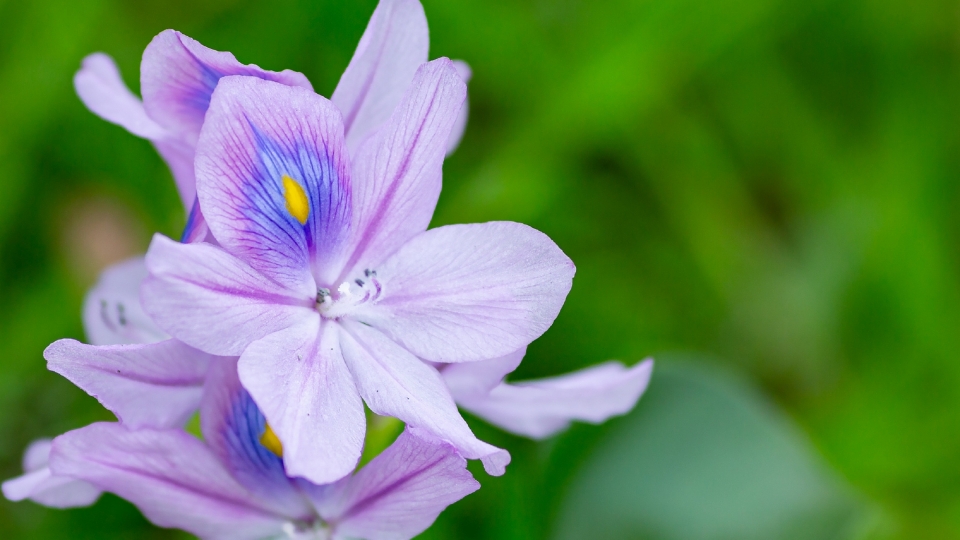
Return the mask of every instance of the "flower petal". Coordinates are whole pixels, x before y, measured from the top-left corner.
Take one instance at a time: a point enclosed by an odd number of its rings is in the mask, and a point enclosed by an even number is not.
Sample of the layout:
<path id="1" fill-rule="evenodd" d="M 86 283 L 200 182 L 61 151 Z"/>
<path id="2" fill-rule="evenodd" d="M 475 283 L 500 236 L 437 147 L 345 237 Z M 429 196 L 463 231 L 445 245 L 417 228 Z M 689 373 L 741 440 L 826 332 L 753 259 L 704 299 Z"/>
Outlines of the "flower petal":
<path id="1" fill-rule="evenodd" d="M 88 292 L 83 304 L 83 321 L 88 340 L 94 345 L 110 345 L 148 343 L 157 342 L 169 338 L 144 312 L 140 302 L 140 287 L 142 282 L 148 275 L 143 256 L 138 256 L 116 264 L 104 270 L 95 286 Z"/>
<path id="2" fill-rule="evenodd" d="M 152 140 L 160 139 L 169 135 L 166 129 L 161 126 L 148 116 L 141 101 L 130 91 L 123 81 L 116 65 L 111 57 L 103 53 L 95 53 L 83 58 L 81 69 L 74 75 L 74 87 L 83 104 L 94 113 L 109 122 L 120 125 L 135 135 Z"/>
<path id="3" fill-rule="evenodd" d="M 321 517 L 332 523 L 335 538 L 365 538 L 373 540 L 400 540 L 412 538 L 429 527 L 446 507 L 480 488 L 479 484 L 466 469 L 466 462 L 450 445 L 434 439 L 424 432 L 428 439 L 420 438 L 408 428 L 395 442 L 349 480 L 338 494 L 337 506 Z"/>
<path id="4" fill-rule="evenodd" d="M 428 60 L 429 36 L 426 18 L 422 6 L 418 0 L 382 0 L 374 12 L 351 60 L 330 99 L 343 112 L 347 149 L 353 156 L 361 142 L 371 135 L 387 121 L 408 88 L 418 67 Z"/>
<path id="5" fill-rule="evenodd" d="M 388 121 L 378 133 L 362 145 L 354 162 L 353 192 L 354 212 L 352 224 L 352 252 L 337 282 L 359 277 L 351 275 L 382 262 L 406 241 L 425 230 L 433 214 L 441 187 L 441 169 L 447 141 L 465 97 L 465 85 L 450 60 L 443 58 L 424 64 L 417 70 L 410 88 Z"/>
<path id="6" fill-rule="evenodd" d="M 451 394 L 455 400 L 473 396 L 484 397 L 494 388 L 501 384 L 505 376 L 517 368 L 525 355 L 526 347 L 504 356 L 487 360 L 442 365 L 440 372 Z"/>
<path id="7" fill-rule="evenodd" d="M 361 399 L 341 356 L 338 332 L 334 323 L 324 322 L 321 326 L 318 313 L 314 318 L 254 342 L 241 355 L 238 368 L 240 379 L 252 396 L 283 445 L 283 458 L 288 476 L 301 476 L 317 484 L 332 483 L 352 471 L 361 455 L 365 430 L 365 418 Z"/>
<path id="8" fill-rule="evenodd" d="M 281 457 L 262 444 L 261 439 L 267 428 L 265 419 L 247 391 L 241 386 L 237 372 L 237 358 L 218 358 L 211 366 L 205 385 L 200 418 L 204 441 L 237 480 L 268 505 L 280 512 L 297 510 L 305 515 L 309 515 L 311 509 L 286 475 Z"/>
<path id="9" fill-rule="evenodd" d="M 447 141 L 446 155 L 450 155 L 457 149 L 465 131 L 469 113 L 469 100 L 466 98 L 456 120 Z M 466 85 L 472 77 L 472 71 L 468 64 L 461 60 L 453 60 L 454 67 L 456 68 L 458 74 Z"/>
<path id="10" fill-rule="evenodd" d="M 311 92 L 249 77 L 226 77 L 219 84 L 210 106 L 197 149 L 196 171 L 198 176 L 200 204 L 213 235 L 224 248 L 275 280 L 298 289 L 309 283 L 316 295 L 311 269 L 321 267 L 342 248 L 350 218 L 350 187 L 342 146 L 342 127 L 339 111 L 326 99 Z"/>
<path id="11" fill-rule="evenodd" d="M 53 475 L 47 465 L 52 441 L 48 439 L 40 439 L 31 443 L 25 452 L 23 462 L 25 474 L 2 483 L 3 494 L 8 500 L 17 501 L 28 499 L 46 506 L 56 508 L 67 508 L 89 506 L 99 498 L 101 490 L 86 482 L 67 477 Z"/>
<path id="12" fill-rule="evenodd" d="M 267 509 L 230 476 L 223 466 L 201 441 L 181 430 L 126 429 L 117 424 L 97 423 L 62 435 L 55 440 L 51 460 L 51 468 L 54 473 L 80 478 L 128 500 L 138 507 L 150 521 L 162 527 L 180 528 L 207 540 L 258 539 L 279 535 L 287 518 L 300 516 L 278 516 Z"/>
<path id="13" fill-rule="evenodd" d="M 174 30 L 165 30 L 156 36 L 144 51 L 141 67 L 141 90 L 146 111 L 155 120 L 170 131 L 183 136 L 186 141 L 196 143 L 213 92 L 220 78 L 231 75 L 245 75 L 312 90 L 311 84 L 302 74 L 288 70 L 277 72 L 264 70 L 255 65 L 246 65 L 239 63 L 232 53 L 215 51 Z"/>
<path id="14" fill-rule="evenodd" d="M 460 415 L 452 398 L 436 370 L 424 363 L 396 344 L 377 330 L 359 323 L 344 321 L 341 342 L 344 357 L 364 400 L 373 412 L 398 418 L 411 426 L 424 429 L 451 443 L 467 458 L 482 460 L 488 473 L 494 475 L 502 475 L 510 459 L 507 452 L 477 439 Z"/>
<path id="15" fill-rule="evenodd" d="M 502 384 L 492 390 L 486 397 L 474 396 L 455 396 L 461 407 L 510 432 L 537 439 L 546 438 L 567 427 L 573 419 L 599 424 L 612 416 L 623 414 L 632 409 L 648 385 L 653 367 L 653 360 L 647 360 L 628 369 L 618 362 L 611 362 L 588 368 L 562 376 L 513 384 Z"/>
<path id="16" fill-rule="evenodd" d="M 135 345 L 93 346 L 68 339 L 62 339 L 50 345 L 44 352 L 50 370 L 60 374 L 97 399 L 129 428 L 150 427 L 182 427 L 199 406 L 204 379 L 212 356 L 172 339 L 153 344 Z"/>
<path id="17" fill-rule="evenodd" d="M 237 356 L 253 341 L 291 325 L 315 312 L 312 308 L 316 300 L 312 291 L 292 291 L 268 279 L 241 261 L 219 248 L 205 243 L 181 244 L 156 234 L 146 257 L 146 264 L 151 275 L 144 281 L 141 291 L 141 301 L 145 311 L 163 328 L 181 341 L 209 353 L 225 356 Z"/>
<path id="18" fill-rule="evenodd" d="M 492 222 L 483 224 L 455 225 L 433 229 L 414 238 L 376 270 L 384 292 L 379 302 L 358 314 L 358 319 L 378 328 L 418 357 L 435 362 L 475 361 L 506 355 L 525 346 L 542 334 L 554 321 L 570 289 L 575 269 L 573 263 L 546 235 L 525 225 L 509 222 Z"/>

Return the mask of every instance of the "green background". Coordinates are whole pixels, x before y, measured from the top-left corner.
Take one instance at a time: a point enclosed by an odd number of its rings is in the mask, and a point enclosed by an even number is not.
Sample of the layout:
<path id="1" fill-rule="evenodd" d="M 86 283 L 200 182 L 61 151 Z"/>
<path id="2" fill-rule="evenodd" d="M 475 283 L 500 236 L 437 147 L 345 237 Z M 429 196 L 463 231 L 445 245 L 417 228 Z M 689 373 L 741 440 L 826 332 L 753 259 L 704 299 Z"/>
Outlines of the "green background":
<path id="1" fill-rule="evenodd" d="M 859 539 L 960 539 L 960 182 L 960 3 L 948 1 L 608 0 L 424 0 L 431 29 L 431 55 L 465 59 L 472 67 L 471 116 L 461 148 L 445 163 L 444 188 L 433 224 L 501 220 L 523 221 L 549 234 L 579 266 L 571 295 L 553 328 L 534 344 L 514 380 L 553 375 L 609 359 L 659 359 L 650 390 L 632 414 L 599 427 L 581 425 L 540 444 L 516 438 L 469 418 L 480 437 L 510 449 L 515 459 L 504 478 L 492 478 L 470 465 L 484 488 L 446 511 L 425 538 Z M 324 96 L 333 90 L 375 5 L 375 1 L 0 0 L 0 477 L 16 476 L 25 444 L 110 416 L 91 398 L 45 368 L 41 352 L 53 339 L 83 336 L 79 315 L 82 295 L 104 265 L 144 250 L 153 230 L 176 237 L 185 221 L 169 173 L 149 144 L 87 112 L 72 91 L 71 77 L 85 54 L 101 50 L 115 57 L 128 84 L 137 91 L 140 54 L 153 35 L 169 27 L 265 68 L 301 70 Z M 154 529 L 127 503 L 107 495 L 92 508 L 60 511 L 0 500 L 0 538 L 186 538 L 180 533 Z"/>

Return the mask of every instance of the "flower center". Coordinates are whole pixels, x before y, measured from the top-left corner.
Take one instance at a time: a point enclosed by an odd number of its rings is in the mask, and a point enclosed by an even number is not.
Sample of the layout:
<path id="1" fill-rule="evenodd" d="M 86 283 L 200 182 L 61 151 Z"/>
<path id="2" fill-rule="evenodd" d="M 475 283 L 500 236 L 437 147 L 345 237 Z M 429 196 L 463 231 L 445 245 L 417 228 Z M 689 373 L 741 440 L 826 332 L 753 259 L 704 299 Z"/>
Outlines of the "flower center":
<path id="1" fill-rule="evenodd" d="M 376 271 L 367 269 L 364 273 L 364 277 L 341 283 L 333 293 L 327 288 L 318 289 L 316 299 L 316 308 L 325 319 L 339 319 L 355 310 L 360 306 L 369 302 L 376 302 L 384 291 L 381 284 L 377 278 Z"/>

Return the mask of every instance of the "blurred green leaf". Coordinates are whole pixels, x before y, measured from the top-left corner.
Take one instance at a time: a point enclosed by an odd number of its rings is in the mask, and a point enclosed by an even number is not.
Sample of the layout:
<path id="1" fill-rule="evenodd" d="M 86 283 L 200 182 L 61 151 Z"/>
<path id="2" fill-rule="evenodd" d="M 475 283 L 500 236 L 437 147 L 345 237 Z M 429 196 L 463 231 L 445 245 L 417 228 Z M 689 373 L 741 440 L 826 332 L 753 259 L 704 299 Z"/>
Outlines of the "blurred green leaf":
<path id="1" fill-rule="evenodd" d="M 806 438 L 802 436 L 787 417 L 746 384 L 716 370 L 685 363 L 663 365 L 662 361 L 640 406 L 604 438 L 576 476 L 560 509 L 555 529 L 556 540 L 592 538 L 678 540 L 775 540 L 780 539 L 841 540 L 859 537 L 874 514 L 869 505 L 851 491 L 816 456 Z"/>

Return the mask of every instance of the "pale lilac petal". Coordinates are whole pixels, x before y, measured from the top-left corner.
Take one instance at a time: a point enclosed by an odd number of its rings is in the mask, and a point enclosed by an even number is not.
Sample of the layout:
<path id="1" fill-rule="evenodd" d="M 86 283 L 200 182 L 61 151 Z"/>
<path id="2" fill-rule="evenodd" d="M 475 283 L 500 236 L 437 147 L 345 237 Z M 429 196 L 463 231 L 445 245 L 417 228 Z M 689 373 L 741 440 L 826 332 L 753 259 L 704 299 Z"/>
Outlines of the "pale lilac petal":
<path id="1" fill-rule="evenodd" d="M 513 433 L 537 439 L 548 437 L 569 426 L 572 420 L 600 423 L 613 416 L 623 414 L 632 409 L 648 385 L 653 367 L 653 360 L 647 360 L 629 369 L 617 362 L 610 362 L 561 376 L 513 384 L 502 384 L 495 388 L 485 397 L 478 396 L 456 397 L 458 404 L 465 409 L 497 426 Z"/>
<path id="2" fill-rule="evenodd" d="M 301 516 L 280 516 L 267 509 L 228 473 L 217 459 L 200 440 L 180 430 L 126 429 L 117 424 L 99 423 L 62 435 L 55 440 L 50 467 L 56 473 L 83 479 L 133 503 L 156 525 L 181 529 L 205 539 L 217 540 L 260 539 L 280 535 L 284 521 Z"/>
<path id="3" fill-rule="evenodd" d="M 25 472 L 32 472 L 48 466 L 49 462 L 49 457 L 52 446 L 52 439 L 43 438 L 32 441 L 24 452 L 22 460 L 22 467 Z"/>
<path id="4" fill-rule="evenodd" d="M 146 110 L 150 117 L 169 130 L 182 136 L 186 142 L 195 142 L 200 130 L 213 93 L 220 78 L 231 75 L 245 75 L 312 90 L 310 83 L 302 74 L 293 71 L 271 72 L 252 64 L 246 65 L 239 63 L 232 53 L 215 51 L 174 30 L 165 30 L 156 36 L 146 48 L 141 65 L 141 90 Z"/>
<path id="5" fill-rule="evenodd" d="M 142 255 L 109 267 L 102 272 L 96 285 L 88 292 L 83 304 L 83 323 L 89 342 L 94 345 L 109 345 L 151 343 L 166 340 L 169 336 L 158 327 L 142 309 L 140 301 L 140 285 L 147 276 L 147 270 Z"/>
<path id="6" fill-rule="evenodd" d="M 52 440 L 40 439 L 31 443 L 24 454 L 23 463 L 25 474 L 2 483 L 3 494 L 8 500 L 17 501 L 28 499 L 46 506 L 56 508 L 67 508 L 89 506 L 99 498 L 101 491 L 90 483 L 63 476 L 56 476 L 51 473 L 48 463 Z"/>
<path id="7" fill-rule="evenodd" d="M 421 428 L 454 445 L 464 457 L 482 460 L 488 473 L 494 475 L 502 475 L 510 459 L 508 452 L 478 440 L 461 416 L 438 372 L 409 353 L 378 331 L 363 324 L 345 321 L 341 344 L 344 356 L 362 397 L 372 411 L 381 415 L 394 416 L 411 426 Z"/>
<path id="8" fill-rule="evenodd" d="M 53 475 L 48 467 L 43 467 L 37 470 L 3 482 L 2 489 L 4 496 L 10 501 L 21 501 L 27 499 L 48 507 L 61 509 L 88 506 L 94 503 L 99 498 L 101 491 L 94 486 L 86 482 L 62 476 Z"/>
<path id="9" fill-rule="evenodd" d="M 410 239 L 425 230 L 433 214 L 441 187 L 441 169 L 447 140 L 465 97 L 466 87 L 450 60 L 444 58 L 427 63 L 419 68 L 407 93 L 388 121 L 376 135 L 363 144 L 354 163 L 353 190 L 353 250 L 345 265 L 339 281 L 361 277 L 355 273 L 374 267 Z"/>
<path id="10" fill-rule="evenodd" d="M 362 402 L 341 355 L 338 332 L 335 323 L 325 322 L 321 325 L 318 314 L 314 313 L 314 318 L 252 343 L 240 357 L 239 366 L 240 379 L 252 396 L 283 445 L 284 462 L 288 476 L 301 476 L 317 484 L 332 483 L 352 471 L 360 457 L 365 431 L 365 420 Z"/>
<path id="11" fill-rule="evenodd" d="M 575 269 L 573 263 L 546 235 L 525 225 L 509 222 L 492 222 L 483 224 L 455 225 L 433 229 L 414 238 L 375 271 L 384 292 L 380 300 L 357 315 L 358 319 L 378 328 L 418 357 L 435 362 L 475 361 L 506 355 L 525 346 L 542 334 L 554 321 L 571 286 Z"/>
<path id="12" fill-rule="evenodd" d="M 185 207 L 189 208 L 195 196 L 193 162 L 196 133 L 189 137 L 189 141 L 163 127 L 148 115 L 143 104 L 125 85 L 113 60 L 107 54 L 95 53 L 84 58 L 81 68 L 74 77 L 74 86 L 82 102 L 93 112 L 107 121 L 120 125 L 135 135 L 151 140 L 171 169 Z"/>
<path id="13" fill-rule="evenodd" d="M 145 311 L 165 330 L 181 341 L 209 353 L 225 356 L 237 356 L 253 341 L 294 324 L 314 314 L 315 295 L 314 291 L 292 291 L 270 280 L 220 248 L 205 243 L 181 244 L 156 234 L 146 257 L 146 264 L 150 274 L 141 287 L 141 301 Z"/>
<path id="14" fill-rule="evenodd" d="M 218 358 L 212 363 L 205 385 L 200 417 L 204 441 L 237 480 L 260 498 L 264 503 L 280 512 L 290 512 L 296 509 L 297 513 L 310 514 L 311 508 L 285 473 L 282 459 L 262 444 L 260 439 L 266 430 L 265 418 L 239 381 L 236 358 Z"/>
<path id="15" fill-rule="evenodd" d="M 478 489 L 480 485 L 466 469 L 466 463 L 453 447 L 438 440 L 427 441 L 406 430 L 395 442 L 349 480 L 339 492 L 338 505 L 321 516 L 333 525 L 334 538 L 363 538 L 371 540 L 403 540 L 411 538 L 428 528 L 446 507 Z"/>
<path id="16" fill-rule="evenodd" d="M 458 147 L 465 131 L 469 113 L 469 100 L 465 99 L 456 121 L 448 138 L 446 151 L 446 155 L 452 154 Z M 466 62 L 459 60 L 454 60 L 453 64 L 464 83 L 468 83 L 472 77 L 472 71 Z"/>
<path id="17" fill-rule="evenodd" d="M 120 125 L 135 135 L 151 140 L 155 140 L 168 136 L 167 131 L 148 116 L 142 103 L 126 86 L 113 59 L 104 53 L 93 53 L 83 59 L 81 68 L 74 76 L 75 89 L 82 102 L 94 113 L 109 122 Z"/>
<path id="18" fill-rule="evenodd" d="M 525 355 L 526 347 L 504 356 L 492 359 L 473 362 L 466 362 L 441 365 L 440 372 L 452 396 L 456 401 L 465 396 L 486 396 L 492 389 L 501 384 L 505 376 L 517 368 Z"/>
<path id="19" fill-rule="evenodd" d="M 62 339 L 50 345 L 44 352 L 50 370 L 60 374 L 94 397 L 130 428 L 149 427 L 181 427 L 199 407 L 203 384 L 212 356 L 172 339 L 157 343 L 142 345 L 92 346 L 68 339 Z"/>
<path id="20" fill-rule="evenodd" d="M 409 86 L 418 67 L 428 60 L 429 38 L 427 22 L 422 6 L 418 0 L 382 0 L 374 12 L 351 60 L 330 99 L 343 112 L 347 148 L 353 156 L 361 142 L 371 135 L 388 120 Z"/>
<path id="21" fill-rule="evenodd" d="M 170 169 L 185 210 L 189 212 L 196 200 L 196 183 L 194 166 L 195 154 L 195 141 L 188 142 L 181 139 L 172 137 L 154 141 L 155 148 L 167 164 Z M 202 218 L 197 224 L 203 224 Z"/>
<path id="22" fill-rule="evenodd" d="M 347 167 L 342 148 L 342 126 L 339 111 L 326 99 L 302 88 L 294 88 L 251 77 L 226 77 L 217 85 L 197 149 L 198 198 L 208 225 L 217 241 L 226 249 L 272 279 L 298 290 L 304 287 L 316 289 L 311 269 L 328 264 L 331 254 L 342 250 L 350 220 L 350 189 Z M 290 209 L 291 196 L 305 205 L 300 215 Z"/>

